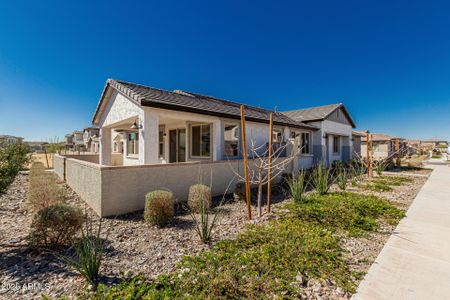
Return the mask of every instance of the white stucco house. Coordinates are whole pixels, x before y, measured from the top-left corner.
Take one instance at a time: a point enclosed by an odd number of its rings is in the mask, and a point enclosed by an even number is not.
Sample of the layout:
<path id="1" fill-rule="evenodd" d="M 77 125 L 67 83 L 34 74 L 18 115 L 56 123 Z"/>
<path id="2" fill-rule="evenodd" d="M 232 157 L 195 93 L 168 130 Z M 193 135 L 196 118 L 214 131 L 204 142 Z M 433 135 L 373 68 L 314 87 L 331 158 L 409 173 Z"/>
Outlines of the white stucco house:
<path id="1" fill-rule="evenodd" d="M 243 156 L 250 157 L 249 169 L 253 169 L 252 153 L 264 153 L 268 148 L 270 114 L 273 113 L 273 138 L 274 148 L 282 150 L 276 160 L 283 164 L 283 172 L 288 173 L 310 168 L 321 159 L 332 161 L 338 159 L 346 160 L 352 157 L 352 130 L 354 123 L 342 104 L 310 110 L 307 114 L 316 116 L 306 118 L 304 114 L 291 112 L 283 113 L 246 105 L 245 109 L 247 153 L 243 153 L 240 103 L 180 90 L 169 91 L 127 82 L 109 79 L 104 88 L 93 117 L 93 126 L 99 128 L 99 155 L 55 155 L 55 172 L 84 200 L 101 216 L 112 216 L 143 209 L 145 196 L 150 191 L 163 188 L 172 191 L 177 202 L 186 200 L 191 185 L 206 179 L 205 183 L 211 186 L 211 192 L 213 196 L 231 192 L 238 181 L 237 172 L 242 176 L 244 171 Z"/>
<path id="2" fill-rule="evenodd" d="M 240 119 L 240 107 L 239 103 L 179 90 L 167 91 L 122 81 L 108 80 L 102 94 L 93 119 L 93 125 L 100 127 L 100 165 L 131 165 L 176 163 L 205 160 L 216 161 L 242 158 Z M 311 135 L 318 130 L 315 126 L 294 120 L 281 113 L 274 112 L 274 143 L 284 143 L 291 138 L 297 138 L 303 150 L 305 164 L 309 167 L 312 162 L 312 154 Z M 261 151 L 268 142 L 269 130 L 269 110 L 245 105 L 246 121 L 247 148 L 250 156 L 252 145 Z"/>
<path id="3" fill-rule="evenodd" d="M 342 103 L 295 110 L 284 112 L 285 115 L 296 121 L 311 125 L 319 129 L 313 132 L 312 140 L 313 148 L 312 146 L 315 161 L 321 161 L 330 167 L 333 161 L 338 160 L 346 162 L 352 159 L 355 151 L 353 145 L 354 140 L 358 138 L 353 136 L 353 128 L 355 128 L 355 123 L 346 108 Z"/>

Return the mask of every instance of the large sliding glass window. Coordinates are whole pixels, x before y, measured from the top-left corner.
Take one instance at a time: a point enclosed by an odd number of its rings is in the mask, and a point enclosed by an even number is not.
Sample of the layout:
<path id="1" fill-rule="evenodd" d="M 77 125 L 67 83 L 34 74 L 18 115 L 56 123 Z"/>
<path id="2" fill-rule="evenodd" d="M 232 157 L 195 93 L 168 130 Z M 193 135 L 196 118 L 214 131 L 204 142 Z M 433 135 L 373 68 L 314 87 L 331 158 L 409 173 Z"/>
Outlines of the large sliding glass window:
<path id="1" fill-rule="evenodd" d="M 191 157 L 210 157 L 211 147 L 211 125 L 207 124 L 208 125 L 191 125 Z"/>

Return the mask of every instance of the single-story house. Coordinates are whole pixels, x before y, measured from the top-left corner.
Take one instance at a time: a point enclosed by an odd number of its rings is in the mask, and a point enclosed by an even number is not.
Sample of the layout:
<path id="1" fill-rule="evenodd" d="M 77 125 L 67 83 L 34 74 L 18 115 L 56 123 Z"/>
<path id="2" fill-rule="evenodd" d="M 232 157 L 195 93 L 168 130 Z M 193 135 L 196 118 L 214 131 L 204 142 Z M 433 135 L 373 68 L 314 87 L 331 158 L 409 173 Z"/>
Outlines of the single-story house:
<path id="1" fill-rule="evenodd" d="M 392 136 L 386 134 L 380 133 L 371 133 L 372 137 L 373 153 L 373 159 L 377 160 L 384 159 L 389 159 L 394 157 L 396 153 L 396 143 L 399 139 L 400 152 L 402 156 L 407 155 L 407 144 L 403 138 Z M 361 147 L 361 155 L 363 158 L 367 157 L 367 138 L 365 134 L 361 139 L 362 144 Z"/>
<path id="2" fill-rule="evenodd" d="M 164 163 L 177 163 L 193 161 L 218 161 L 242 158 L 240 119 L 240 104 L 217 98 L 179 90 L 167 91 L 122 81 L 108 80 L 94 115 L 93 124 L 100 128 L 100 165 L 116 165 L 112 162 L 121 161 L 123 165 L 135 165 Z M 309 167 L 312 161 L 311 135 L 318 129 L 314 126 L 294 120 L 282 113 L 274 112 L 274 143 L 283 144 L 290 138 L 298 138 L 304 157 L 311 156 Z M 252 156 L 252 146 L 258 151 L 265 151 L 269 132 L 269 110 L 245 105 L 247 146 L 248 156 Z M 123 156 L 115 160 L 116 156 Z"/>
<path id="3" fill-rule="evenodd" d="M 343 105 L 339 104 L 329 108 L 315 120 L 306 122 L 293 118 L 291 114 L 278 112 L 244 104 L 245 112 L 247 153 L 243 153 L 240 103 L 180 90 L 168 91 L 123 81 L 108 79 L 93 117 L 93 125 L 99 128 L 99 155 L 78 155 L 54 156 L 55 172 L 62 178 L 101 216 L 122 214 L 143 209 L 145 194 L 153 190 L 162 188 L 171 190 L 178 201 L 186 199 L 190 185 L 200 182 L 211 184 L 212 196 L 232 191 L 237 181 L 236 173 L 242 174 L 244 170 L 242 157 L 248 156 L 251 169 L 254 153 L 263 154 L 268 148 L 270 114 L 273 113 L 273 143 L 282 155 L 276 159 L 283 167 L 285 173 L 311 168 L 318 159 L 352 159 L 352 130 L 354 123 Z"/>
<path id="4" fill-rule="evenodd" d="M 353 141 L 353 128 L 355 128 L 355 124 L 346 107 L 341 103 L 323 106 L 301 109 L 284 112 L 285 115 L 296 121 L 311 125 L 319 129 L 313 132 L 312 141 L 312 150 L 314 155 L 315 161 L 321 161 L 329 166 L 336 160 L 347 162 L 351 160 L 354 154 Z"/>

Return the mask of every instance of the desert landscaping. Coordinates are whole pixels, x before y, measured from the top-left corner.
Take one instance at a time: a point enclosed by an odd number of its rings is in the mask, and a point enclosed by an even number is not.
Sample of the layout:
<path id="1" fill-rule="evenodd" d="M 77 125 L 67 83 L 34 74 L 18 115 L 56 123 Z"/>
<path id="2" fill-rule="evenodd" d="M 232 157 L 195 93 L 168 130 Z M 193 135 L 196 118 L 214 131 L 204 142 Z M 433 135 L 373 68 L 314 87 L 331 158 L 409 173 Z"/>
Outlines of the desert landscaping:
<path id="1" fill-rule="evenodd" d="M 347 175 L 344 181 L 338 179 L 338 172 L 328 174 L 331 186 L 320 193 L 309 178 L 310 185 L 301 196 L 292 191 L 293 181 L 286 181 L 274 186 L 272 212 L 264 211 L 263 217 L 248 221 L 245 201 L 229 195 L 213 198 L 212 213 L 218 216 L 209 241 L 203 242 L 195 229 L 195 221 L 202 216 L 198 213 L 192 216 L 182 204 L 176 206 L 174 219 L 161 226 L 155 226 L 145 220 L 143 211 L 115 217 L 103 218 L 101 224 L 102 250 L 104 254 L 97 279 L 99 285 L 96 291 L 63 257 L 73 255 L 73 248 L 65 246 L 46 248 L 30 245 L 30 227 L 35 213 L 29 201 L 30 171 L 20 171 L 5 193 L 0 196 L 0 209 L 1 215 L 0 232 L 3 243 L 1 249 L 1 281 L 19 285 L 24 281 L 40 285 L 33 289 L 18 288 L 1 291 L 1 297 L 34 297 L 38 299 L 43 295 L 55 298 L 62 296 L 101 299 L 125 298 L 136 293 L 161 297 L 166 294 L 171 297 L 218 298 L 242 297 L 248 295 L 257 298 L 264 298 L 268 295 L 281 295 L 285 298 L 324 299 L 349 299 L 426 180 L 432 170 L 421 167 L 405 167 L 368 178 L 364 175 Z M 97 227 L 100 219 L 69 186 L 52 176 L 62 195 L 60 202 L 79 208 Z M 292 265 L 288 272 L 281 273 L 269 265 L 271 260 Z M 250 268 L 237 277 L 236 262 Z M 265 241 L 265 236 L 273 235 L 273 239 Z M 299 260 L 288 259 L 292 255 L 297 256 Z M 252 203 L 253 214 L 257 207 Z"/>

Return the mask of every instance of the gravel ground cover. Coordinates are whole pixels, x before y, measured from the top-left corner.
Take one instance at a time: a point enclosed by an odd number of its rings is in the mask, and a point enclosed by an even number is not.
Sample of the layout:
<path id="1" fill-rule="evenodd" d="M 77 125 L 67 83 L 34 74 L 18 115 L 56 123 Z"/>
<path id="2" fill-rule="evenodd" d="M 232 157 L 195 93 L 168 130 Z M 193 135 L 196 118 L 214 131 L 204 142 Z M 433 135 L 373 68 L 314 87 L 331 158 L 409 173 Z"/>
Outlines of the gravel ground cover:
<path id="1" fill-rule="evenodd" d="M 103 228 L 108 240 L 108 244 L 102 271 L 103 281 L 115 283 L 127 273 L 141 273 L 148 278 L 152 278 L 161 273 L 169 273 L 184 255 L 193 255 L 208 249 L 219 240 L 235 238 L 237 234 L 247 223 L 245 203 L 228 201 L 220 209 L 220 217 L 214 235 L 214 240 L 209 246 L 201 243 L 193 228 L 194 224 L 189 214 L 184 213 L 179 209 L 174 221 L 164 228 L 156 228 L 145 223 L 140 212 L 114 218 L 103 219 Z M 39 253 L 28 247 L 27 239 L 31 218 L 26 207 L 28 176 L 26 172 L 21 172 L 6 193 L 0 196 L 0 284 L 0 299 L 40 299 L 42 293 L 54 298 L 63 295 L 73 296 L 84 288 L 84 282 L 79 276 L 66 267 L 64 263 L 52 253 Z M 343 247 L 347 250 L 347 260 L 352 269 L 363 273 L 367 271 L 395 227 L 387 224 L 381 224 L 381 230 L 368 236 L 344 239 Z M 362 183 L 356 187 L 349 185 L 349 192 L 372 194 L 388 199 L 397 207 L 406 211 L 427 178 L 421 177 L 412 177 L 413 182 L 398 186 L 387 192 L 368 191 Z M 332 283 L 326 280 L 320 281 L 314 279 L 310 282 L 303 283 L 308 299 L 348 299 L 351 295 L 333 287 Z M 67 202 L 80 206 L 89 213 L 94 214 L 68 186 L 64 185 L 67 193 Z M 279 212 L 285 198 L 281 193 L 275 200 L 274 211 Z M 252 223 L 262 223 L 270 219 L 275 218 L 276 214 L 270 214 Z M 58 254 L 64 254 L 66 250 L 61 250 Z"/>

